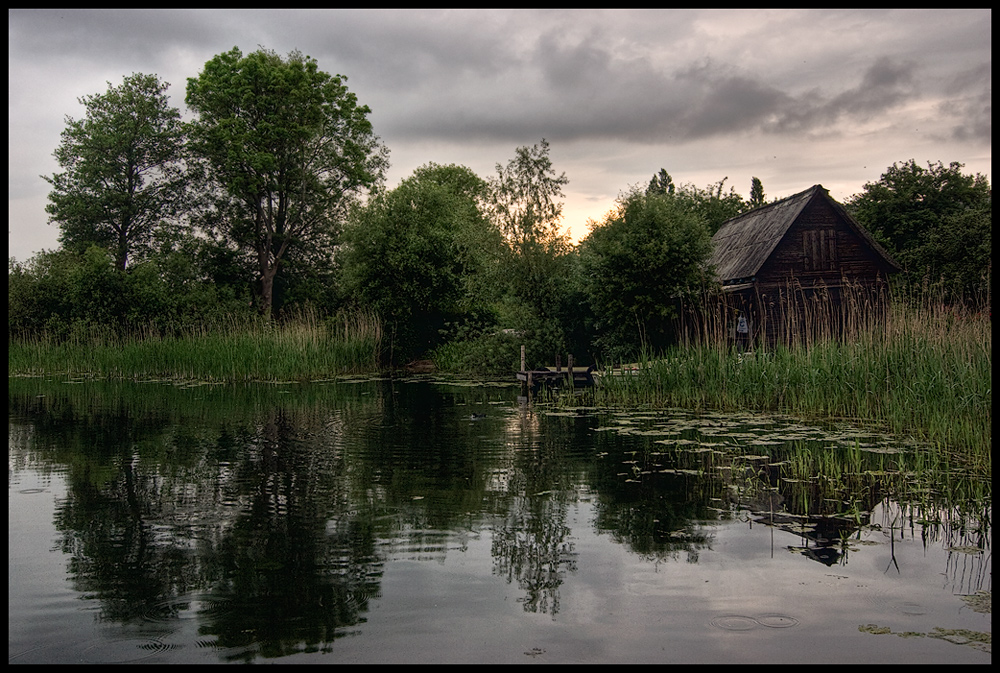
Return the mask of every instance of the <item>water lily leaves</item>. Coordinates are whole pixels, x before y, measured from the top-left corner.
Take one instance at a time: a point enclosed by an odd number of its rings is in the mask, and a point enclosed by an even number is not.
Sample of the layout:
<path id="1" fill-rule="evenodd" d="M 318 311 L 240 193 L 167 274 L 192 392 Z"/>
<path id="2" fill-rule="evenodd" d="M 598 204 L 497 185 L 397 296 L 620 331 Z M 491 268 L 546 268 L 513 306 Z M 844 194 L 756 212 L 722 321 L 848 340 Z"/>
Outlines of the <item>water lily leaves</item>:
<path id="1" fill-rule="evenodd" d="M 902 637 L 927 637 L 941 639 L 959 645 L 968 645 L 989 652 L 991 648 L 991 634 L 963 629 L 946 629 L 938 627 L 934 627 L 931 632 L 925 633 L 909 631 L 893 632 L 890 627 L 871 624 L 858 626 L 859 631 L 876 635 L 890 634 Z"/>
<path id="2" fill-rule="evenodd" d="M 961 596 L 962 600 L 975 612 L 986 614 L 991 614 L 991 591 L 978 591 L 973 595 Z"/>

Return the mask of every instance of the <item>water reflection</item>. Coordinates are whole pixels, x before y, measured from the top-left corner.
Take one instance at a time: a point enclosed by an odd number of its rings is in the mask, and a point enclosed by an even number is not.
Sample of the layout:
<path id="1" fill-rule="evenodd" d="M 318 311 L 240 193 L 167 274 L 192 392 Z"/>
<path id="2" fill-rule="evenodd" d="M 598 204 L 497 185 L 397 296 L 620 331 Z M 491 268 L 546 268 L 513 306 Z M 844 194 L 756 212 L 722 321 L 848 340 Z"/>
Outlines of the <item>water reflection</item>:
<path id="1" fill-rule="evenodd" d="M 389 565 L 398 560 L 443 561 L 488 535 L 491 574 L 514 587 L 524 613 L 560 615 L 564 587 L 579 570 L 578 537 L 569 518 L 581 502 L 593 511 L 592 528 L 646 561 L 696 563 L 712 549 L 721 526 L 738 522 L 796 536 L 783 548 L 829 567 L 845 564 L 868 544 L 894 543 L 897 536 L 920 536 L 953 550 L 946 573 L 958 592 L 989 590 L 989 485 L 952 475 L 966 497 L 955 499 L 954 491 L 933 493 L 907 466 L 910 454 L 872 438 L 870 447 L 855 432 L 845 435 L 772 419 L 669 412 L 642 414 L 584 410 L 568 412 L 516 403 L 515 388 L 458 386 L 423 382 L 368 381 L 324 386 L 178 387 L 165 384 L 72 383 L 10 380 L 10 471 L 58 472 L 67 482 L 54 521 L 67 566 L 65 577 L 79 594 L 99 606 L 99 621 L 130 626 L 196 621 L 199 647 L 213 650 L 224 660 L 242 661 L 332 650 L 335 639 L 363 632 Z M 11 620 L 18 620 L 20 607 L 11 605 Z"/>

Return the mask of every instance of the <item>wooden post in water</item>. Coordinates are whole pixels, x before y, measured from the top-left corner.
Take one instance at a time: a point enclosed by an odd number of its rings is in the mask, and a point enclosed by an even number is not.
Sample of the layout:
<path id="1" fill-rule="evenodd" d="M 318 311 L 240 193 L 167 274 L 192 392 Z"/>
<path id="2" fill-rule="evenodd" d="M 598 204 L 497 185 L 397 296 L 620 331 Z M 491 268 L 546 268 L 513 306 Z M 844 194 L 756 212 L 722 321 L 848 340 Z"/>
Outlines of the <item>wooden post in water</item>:
<path id="1" fill-rule="evenodd" d="M 572 354 L 568 354 L 568 378 L 570 390 L 572 390 L 574 386 L 573 365 L 573 358 Z"/>
<path id="2" fill-rule="evenodd" d="M 555 356 L 555 363 L 556 373 L 560 373 L 561 369 L 560 354 L 557 353 Z"/>
<path id="3" fill-rule="evenodd" d="M 530 377 L 528 373 L 522 381 L 521 388 L 522 396 L 527 397 L 530 395 L 530 388 L 531 384 Z M 525 374 L 526 355 L 525 357 L 525 345 L 522 344 L 520 348 L 520 373 Z"/>

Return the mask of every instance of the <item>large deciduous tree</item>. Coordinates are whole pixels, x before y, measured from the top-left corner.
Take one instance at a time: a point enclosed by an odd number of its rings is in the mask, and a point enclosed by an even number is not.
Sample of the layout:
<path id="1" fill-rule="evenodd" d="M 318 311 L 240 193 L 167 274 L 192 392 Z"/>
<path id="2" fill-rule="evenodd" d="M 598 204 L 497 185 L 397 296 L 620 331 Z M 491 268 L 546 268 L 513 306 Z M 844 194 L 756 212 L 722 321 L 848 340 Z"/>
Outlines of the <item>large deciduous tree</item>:
<path id="1" fill-rule="evenodd" d="M 910 284 L 920 287 L 932 286 L 955 299 L 987 299 L 990 290 L 992 210 L 990 182 L 982 174 L 970 175 L 962 173 L 963 164 L 956 162 L 946 165 L 929 161 L 925 169 L 912 160 L 888 167 L 877 182 L 865 184 L 863 192 L 851 198 L 846 205 L 856 219 L 884 245 L 905 268 Z"/>
<path id="2" fill-rule="evenodd" d="M 106 93 L 87 96 L 78 99 L 87 111 L 82 119 L 66 118 L 66 126 L 54 155 L 63 171 L 43 178 L 53 186 L 46 209 L 50 222 L 60 225 L 60 242 L 66 248 L 80 253 L 95 244 L 109 250 L 120 270 L 125 269 L 131 257 L 142 253 L 158 224 L 175 213 L 180 203 L 184 185 L 180 162 L 183 143 L 183 130 L 178 109 L 170 106 L 166 92 L 169 85 L 154 75 L 135 73 L 125 78 L 121 86 L 110 85 Z"/>
<path id="3" fill-rule="evenodd" d="M 501 266 L 503 271 L 502 296 L 499 304 L 502 322 L 525 338 L 530 362 L 550 361 L 553 353 L 563 351 L 567 344 L 565 324 L 562 318 L 570 274 L 572 248 L 568 236 L 561 232 L 563 186 L 569 183 L 565 173 L 556 174 L 549 156 L 549 143 L 543 138 L 540 143 L 530 147 L 517 147 L 514 158 L 505 165 L 496 164 L 497 175 L 488 180 L 486 203 L 491 220 L 507 241 L 506 250 Z"/>
<path id="4" fill-rule="evenodd" d="M 418 169 L 396 188 L 376 195 L 364 207 L 354 211 L 345 230 L 342 260 L 344 288 L 349 299 L 358 305 L 378 313 L 390 335 L 390 361 L 405 361 L 425 353 L 437 345 L 446 322 L 457 320 L 471 308 L 470 281 L 481 267 L 480 255 L 487 248 L 489 227 L 476 202 L 484 182 L 470 170 L 460 166 L 439 166 L 431 164 Z"/>
<path id="5" fill-rule="evenodd" d="M 373 132 L 367 106 L 359 105 L 355 95 L 346 88 L 346 77 L 321 72 L 315 60 L 296 51 L 285 58 L 263 49 L 244 56 L 237 47 L 208 61 L 199 77 L 188 80 L 186 101 L 197 117 L 190 125 L 190 146 L 220 193 L 209 225 L 237 247 L 252 254 L 257 275 L 258 309 L 267 317 L 271 312 L 275 279 L 293 247 L 331 250 L 349 206 L 370 189 L 381 184 L 388 161 L 388 151 Z"/>
<path id="6" fill-rule="evenodd" d="M 761 180 L 758 177 L 754 176 L 751 181 L 751 185 L 750 196 L 748 204 L 748 208 L 755 208 L 760 207 L 766 204 L 766 200 Z"/>
<path id="7" fill-rule="evenodd" d="M 540 143 L 530 147 L 518 147 L 514 158 L 505 166 L 496 164 L 497 175 L 488 181 L 488 195 L 489 213 L 516 253 L 534 243 L 549 245 L 560 240 L 559 222 L 562 216 L 562 204 L 558 199 L 563 197 L 562 187 L 569 183 L 565 173 L 557 176 L 549 156 L 549 143 L 543 138 Z"/>
<path id="8" fill-rule="evenodd" d="M 596 345 L 602 354 L 613 359 L 635 357 L 643 346 L 656 350 L 666 347 L 672 338 L 672 321 L 677 315 L 677 300 L 702 286 L 704 265 L 712 249 L 706 222 L 682 200 L 667 193 L 655 193 L 635 188 L 620 197 L 616 206 L 580 244 L 580 282 L 594 315 L 598 334 Z"/>

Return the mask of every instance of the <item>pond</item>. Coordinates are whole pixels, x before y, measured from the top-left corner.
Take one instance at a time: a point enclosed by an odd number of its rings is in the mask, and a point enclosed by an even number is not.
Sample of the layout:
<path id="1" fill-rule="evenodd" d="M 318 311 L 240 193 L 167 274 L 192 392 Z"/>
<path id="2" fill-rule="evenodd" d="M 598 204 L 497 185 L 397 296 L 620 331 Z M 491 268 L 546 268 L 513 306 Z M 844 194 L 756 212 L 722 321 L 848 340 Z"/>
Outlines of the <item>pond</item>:
<path id="1" fill-rule="evenodd" d="M 943 465 L 938 451 L 846 426 L 823 426 L 785 417 L 672 410 L 622 410 L 561 406 L 520 399 L 517 387 L 418 378 L 243 386 L 9 379 L 9 663 L 626 663 L 991 662 L 991 483 Z"/>

